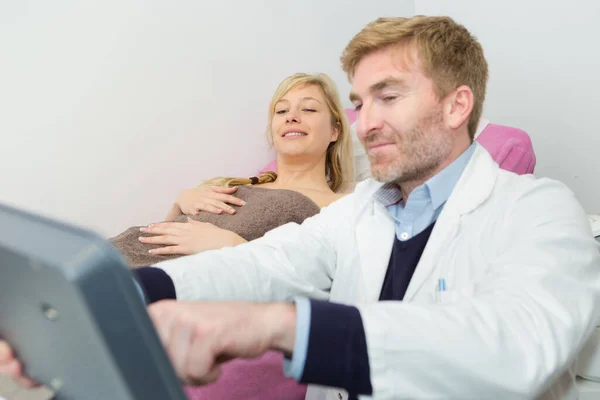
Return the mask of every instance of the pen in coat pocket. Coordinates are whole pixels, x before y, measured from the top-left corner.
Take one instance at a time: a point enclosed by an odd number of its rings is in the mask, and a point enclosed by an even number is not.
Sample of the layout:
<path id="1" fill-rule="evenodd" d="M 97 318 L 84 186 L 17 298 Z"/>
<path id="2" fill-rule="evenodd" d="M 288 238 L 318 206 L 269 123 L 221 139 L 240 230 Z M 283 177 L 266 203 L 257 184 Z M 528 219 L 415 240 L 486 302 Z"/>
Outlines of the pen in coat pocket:
<path id="1" fill-rule="evenodd" d="M 440 292 L 444 292 L 446 289 L 446 284 L 445 279 L 441 278 L 438 281 L 438 291 Z"/>
<path id="2" fill-rule="evenodd" d="M 441 278 L 439 279 L 435 289 L 435 297 L 436 301 L 441 302 L 442 300 L 442 293 L 446 291 L 446 286 L 445 279 Z"/>

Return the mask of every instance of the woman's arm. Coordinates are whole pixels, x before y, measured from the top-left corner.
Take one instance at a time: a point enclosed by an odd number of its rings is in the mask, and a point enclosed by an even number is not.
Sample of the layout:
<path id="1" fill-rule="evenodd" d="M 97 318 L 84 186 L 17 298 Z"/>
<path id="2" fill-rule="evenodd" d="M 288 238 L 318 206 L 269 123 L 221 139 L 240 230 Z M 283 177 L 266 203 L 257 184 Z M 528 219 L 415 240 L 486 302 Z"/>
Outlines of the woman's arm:
<path id="1" fill-rule="evenodd" d="M 177 203 L 174 203 L 172 207 L 167 215 L 165 219 L 165 221 L 172 221 L 177 217 L 183 214 L 180 207 L 179 207 Z"/>

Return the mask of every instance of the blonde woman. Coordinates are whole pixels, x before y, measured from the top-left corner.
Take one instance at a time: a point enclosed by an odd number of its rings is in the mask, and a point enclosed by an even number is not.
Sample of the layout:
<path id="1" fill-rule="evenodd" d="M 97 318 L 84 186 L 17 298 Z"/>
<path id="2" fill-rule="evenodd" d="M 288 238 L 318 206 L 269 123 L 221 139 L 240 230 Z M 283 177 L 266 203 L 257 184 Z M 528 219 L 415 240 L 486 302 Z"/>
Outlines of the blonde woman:
<path id="1" fill-rule="evenodd" d="M 349 126 L 335 85 L 329 77 L 323 74 L 313 75 L 298 73 L 283 80 L 275 92 L 268 110 L 267 138 L 277 152 L 277 174 L 269 172 L 257 177 L 241 179 L 233 178 L 215 178 L 200 187 L 183 191 L 178 197 L 164 222 L 140 228 L 131 228 L 111 240 L 133 267 L 148 265 L 170 258 L 243 243 L 261 237 L 268 231 L 289 222 L 300 223 L 344 195 L 353 185 L 352 143 Z"/>

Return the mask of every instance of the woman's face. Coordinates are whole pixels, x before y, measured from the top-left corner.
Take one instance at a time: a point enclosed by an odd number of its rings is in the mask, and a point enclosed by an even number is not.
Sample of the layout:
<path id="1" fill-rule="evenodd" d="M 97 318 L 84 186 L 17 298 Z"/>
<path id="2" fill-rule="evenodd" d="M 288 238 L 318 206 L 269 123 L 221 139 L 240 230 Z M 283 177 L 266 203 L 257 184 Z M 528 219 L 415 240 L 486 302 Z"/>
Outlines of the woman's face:
<path id="1" fill-rule="evenodd" d="M 338 140 L 339 129 L 332 125 L 332 116 L 320 87 L 315 85 L 306 85 L 292 88 L 275 104 L 275 110 L 271 124 L 271 130 L 273 138 L 273 143 L 278 155 L 286 157 L 299 157 L 309 160 L 317 160 L 325 156 L 329 144 Z"/>

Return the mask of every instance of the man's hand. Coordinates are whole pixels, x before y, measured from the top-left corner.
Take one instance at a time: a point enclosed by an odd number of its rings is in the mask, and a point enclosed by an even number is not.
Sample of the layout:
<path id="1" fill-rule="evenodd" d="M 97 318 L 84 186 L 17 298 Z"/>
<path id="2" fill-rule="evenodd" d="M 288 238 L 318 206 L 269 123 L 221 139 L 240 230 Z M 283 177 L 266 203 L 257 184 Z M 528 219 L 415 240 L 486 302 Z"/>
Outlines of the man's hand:
<path id="1" fill-rule="evenodd" d="M 294 304 L 278 303 L 253 303 L 231 302 L 224 303 L 208 302 L 185 302 L 169 300 L 150 305 L 148 310 L 163 343 L 180 379 L 189 384 L 206 384 L 214 381 L 220 376 L 220 364 L 234 358 L 255 358 L 270 350 L 276 350 L 292 355 L 295 340 L 296 312 Z"/>

